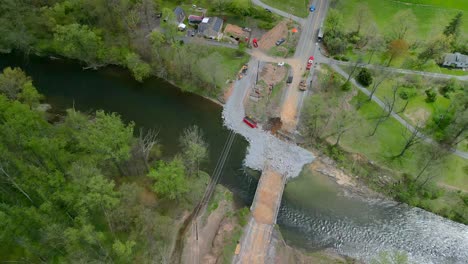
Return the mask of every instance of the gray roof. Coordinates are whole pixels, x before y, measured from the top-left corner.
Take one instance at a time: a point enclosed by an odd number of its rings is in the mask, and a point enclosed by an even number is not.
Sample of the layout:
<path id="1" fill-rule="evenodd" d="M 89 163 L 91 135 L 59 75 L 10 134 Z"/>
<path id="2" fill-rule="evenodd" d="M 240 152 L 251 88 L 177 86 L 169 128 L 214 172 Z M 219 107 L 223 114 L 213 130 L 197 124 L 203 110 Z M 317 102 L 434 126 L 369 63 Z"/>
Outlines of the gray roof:
<path id="1" fill-rule="evenodd" d="M 176 15 L 176 18 L 178 22 L 182 22 L 185 18 L 185 13 L 183 9 L 181 7 L 177 6 L 174 10 L 174 14 Z"/>
<path id="2" fill-rule="evenodd" d="M 446 54 L 444 61 L 444 65 L 447 64 L 447 65 L 454 64 L 468 64 L 468 56 L 458 53 L 453 53 L 449 54 Z"/>
<path id="3" fill-rule="evenodd" d="M 204 34 L 204 35 L 208 37 L 212 35 L 216 35 L 220 33 L 222 29 L 223 21 L 221 18 L 215 17 L 211 17 L 208 22 L 209 23 L 201 23 L 198 28 L 199 32 Z"/>

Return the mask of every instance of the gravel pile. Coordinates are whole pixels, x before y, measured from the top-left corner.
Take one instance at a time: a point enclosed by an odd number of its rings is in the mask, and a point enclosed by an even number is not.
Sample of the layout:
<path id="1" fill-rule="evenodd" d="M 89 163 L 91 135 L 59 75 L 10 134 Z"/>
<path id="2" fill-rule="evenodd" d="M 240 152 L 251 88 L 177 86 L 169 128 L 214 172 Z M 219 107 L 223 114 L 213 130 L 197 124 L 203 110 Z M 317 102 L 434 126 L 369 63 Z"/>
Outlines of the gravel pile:
<path id="1" fill-rule="evenodd" d="M 257 60 L 251 60 L 249 64 L 249 71 L 246 76 L 235 84 L 234 90 L 223 110 L 223 115 L 224 123 L 228 128 L 245 137 L 249 143 L 248 152 L 244 162 L 246 166 L 256 170 L 263 170 L 264 166 L 267 165 L 289 178 L 297 176 L 300 172 L 305 164 L 312 162 L 314 158 L 310 152 L 293 144 L 282 141 L 275 137 L 270 133 L 259 128 L 253 129 L 249 127 L 242 121 L 245 115 L 243 104 L 243 100 L 249 88 L 255 81 L 257 70 Z"/>

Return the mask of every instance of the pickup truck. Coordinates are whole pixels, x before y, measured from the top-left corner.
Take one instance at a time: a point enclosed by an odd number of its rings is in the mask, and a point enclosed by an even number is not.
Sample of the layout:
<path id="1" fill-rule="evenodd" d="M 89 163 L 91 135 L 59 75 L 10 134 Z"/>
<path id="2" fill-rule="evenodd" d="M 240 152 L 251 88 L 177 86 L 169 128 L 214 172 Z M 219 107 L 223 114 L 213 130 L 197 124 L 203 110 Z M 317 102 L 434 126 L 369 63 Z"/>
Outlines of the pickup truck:
<path id="1" fill-rule="evenodd" d="M 308 90 L 307 89 L 306 81 L 305 80 L 301 80 L 299 84 L 299 90 L 304 91 Z"/>

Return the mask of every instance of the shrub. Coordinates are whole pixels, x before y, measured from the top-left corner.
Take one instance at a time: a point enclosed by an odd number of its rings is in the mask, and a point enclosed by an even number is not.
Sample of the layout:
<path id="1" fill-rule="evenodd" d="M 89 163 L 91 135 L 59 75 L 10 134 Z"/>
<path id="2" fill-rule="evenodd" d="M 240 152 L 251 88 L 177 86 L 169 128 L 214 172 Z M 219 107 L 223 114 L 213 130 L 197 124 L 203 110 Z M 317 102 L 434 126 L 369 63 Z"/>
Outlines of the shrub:
<path id="1" fill-rule="evenodd" d="M 430 103 L 435 102 L 437 98 L 437 94 L 432 87 L 431 89 L 429 89 L 425 90 L 426 96 L 427 96 L 426 101 L 426 102 Z"/>
<path id="2" fill-rule="evenodd" d="M 401 99 L 406 100 L 412 98 L 417 95 L 417 93 L 413 87 L 401 87 L 400 89 L 399 87 L 399 92 L 398 92 Z"/>
<path id="3" fill-rule="evenodd" d="M 358 82 L 364 86 L 367 87 L 371 84 L 373 80 L 371 72 L 366 68 L 362 68 L 358 74 L 357 77 Z"/>
<path id="4" fill-rule="evenodd" d="M 447 83 L 439 88 L 439 92 L 446 98 L 450 98 L 450 95 L 448 95 L 458 89 L 458 83 L 456 79 L 450 79 Z"/>
<path id="5" fill-rule="evenodd" d="M 351 90 L 351 86 L 352 87 L 350 82 L 348 81 L 344 83 L 341 87 L 341 88 L 343 91 L 347 91 Z"/>

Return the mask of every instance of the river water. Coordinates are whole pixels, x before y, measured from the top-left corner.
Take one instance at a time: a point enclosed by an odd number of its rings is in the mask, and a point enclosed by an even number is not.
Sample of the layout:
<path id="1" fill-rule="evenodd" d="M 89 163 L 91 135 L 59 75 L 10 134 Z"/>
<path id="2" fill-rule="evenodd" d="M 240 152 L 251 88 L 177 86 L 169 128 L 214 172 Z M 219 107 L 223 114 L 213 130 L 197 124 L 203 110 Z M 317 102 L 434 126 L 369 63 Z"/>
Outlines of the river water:
<path id="1" fill-rule="evenodd" d="M 412 260 L 418 263 L 468 263 L 468 226 L 456 223 L 419 209 L 384 200 L 372 200 L 353 195 L 346 195 L 332 182 L 318 175 L 312 176 L 300 176 L 290 181 L 286 187 L 277 221 L 281 231 L 288 243 L 306 250 L 313 250 L 331 247 L 343 254 L 367 261 L 378 255 L 380 251 L 406 251 Z M 135 121 L 137 127 L 160 129 L 159 136 L 165 155 L 170 156 L 178 152 L 178 137 L 183 129 L 194 124 L 202 128 L 209 145 L 210 153 L 210 161 L 203 165 L 208 173 L 213 170 L 228 133 L 227 129 L 223 126 L 221 116 L 221 107 L 203 98 L 182 92 L 167 82 L 154 78 L 142 83 L 137 83 L 126 71 L 114 67 L 110 67 L 96 71 L 83 71 L 78 64 L 32 57 L 26 58 L 10 55 L 1 55 L 0 60 L 0 70 L 9 65 L 23 68 L 33 79 L 38 90 L 47 97 L 47 102 L 53 105 L 55 109 L 64 109 L 72 107 L 85 112 L 100 109 L 119 113 L 124 121 Z M 251 204 L 258 180 L 259 173 L 245 169 L 242 165 L 248 143 L 239 135 L 235 141 L 220 182 L 232 191 L 241 202 L 247 205 Z"/>

